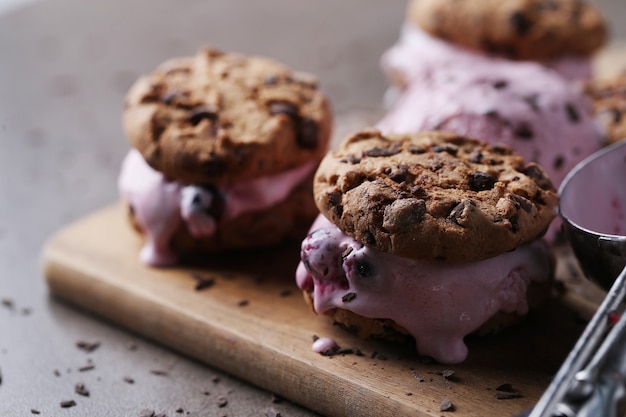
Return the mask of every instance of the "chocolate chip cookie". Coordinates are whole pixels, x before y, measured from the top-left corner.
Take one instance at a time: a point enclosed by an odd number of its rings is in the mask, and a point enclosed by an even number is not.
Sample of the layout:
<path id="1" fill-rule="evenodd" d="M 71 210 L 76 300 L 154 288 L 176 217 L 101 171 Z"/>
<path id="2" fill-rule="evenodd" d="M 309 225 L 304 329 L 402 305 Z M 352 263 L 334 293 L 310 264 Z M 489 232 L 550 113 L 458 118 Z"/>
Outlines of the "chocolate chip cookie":
<path id="1" fill-rule="evenodd" d="M 408 15 L 410 20 L 432 35 L 468 48 L 514 59 L 543 61 L 566 55 L 588 55 L 599 49 L 605 41 L 607 34 L 605 22 L 599 10 L 588 2 L 579 0 L 508 0 L 504 1 L 472 0 L 455 1 L 449 0 L 414 0 L 409 3 Z"/>
<path id="2" fill-rule="evenodd" d="M 208 47 L 199 51 L 195 56 L 168 60 L 152 73 L 142 77 L 133 85 L 126 98 L 124 116 L 124 127 L 131 144 L 138 149 L 151 167 L 169 177 L 185 183 L 204 184 L 218 184 L 250 179 L 282 172 L 323 156 L 326 150 L 331 130 L 331 113 L 328 101 L 318 88 L 315 77 L 293 71 L 285 66 L 268 58 L 225 53 Z"/>
<path id="3" fill-rule="evenodd" d="M 605 130 L 606 140 L 608 144 L 626 139 L 626 72 L 610 78 L 592 80 L 586 83 L 584 90 L 591 99 L 593 103 L 594 114 Z"/>
<path id="4" fill-rule="evenodd" d="M 346 138 L 339 148 L 328 153 L 318 168 L 314 181 L 316 203 L 322 214 L 348 235 L 369 247 L 408 258 L 454 261 L 478 261 L 509 251 L 542 235 L 554 217 L 557 204 L 557 193 L 551 181 L 540 166 L 526 161 L 506 146 L 491 146 L 482 141 L 445 132 L 425 132 L 410 134 L 384 135 L 376 129 L 365 129 Z"/>

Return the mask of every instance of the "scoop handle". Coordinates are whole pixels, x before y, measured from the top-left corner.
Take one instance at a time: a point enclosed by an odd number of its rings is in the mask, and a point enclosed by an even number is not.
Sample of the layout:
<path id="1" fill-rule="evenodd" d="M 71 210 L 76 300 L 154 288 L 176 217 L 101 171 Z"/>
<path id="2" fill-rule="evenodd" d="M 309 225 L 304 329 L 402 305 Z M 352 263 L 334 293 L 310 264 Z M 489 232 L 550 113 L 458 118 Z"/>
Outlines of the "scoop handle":
<path id="1" fill-rule="evenodd" d="M 610 413 L 606 414 L 600 410 L 590 408 L 594 403 L 598 406 L 617 408 L 616 395 L 623 391 L 624 377 L 608 378 L 616 367 L 626 370 L 626 317 L 621 317 L 616 325 L 611 327 L 609 315 L 615 312 L 626 295 L 626 266 L 618 276 L 598 309 L 586 327 L 550 384 L 528 417 L 566 417 L 582 415 L 595 416 L 609 416 L 614 414 Z M 596 401 L 600 397 L 609 393 L 613 392 L 615 401 L 606 401 L 607 398 Z M 585 410 L 590 410 L 589 414 L 577 414 Z"/>

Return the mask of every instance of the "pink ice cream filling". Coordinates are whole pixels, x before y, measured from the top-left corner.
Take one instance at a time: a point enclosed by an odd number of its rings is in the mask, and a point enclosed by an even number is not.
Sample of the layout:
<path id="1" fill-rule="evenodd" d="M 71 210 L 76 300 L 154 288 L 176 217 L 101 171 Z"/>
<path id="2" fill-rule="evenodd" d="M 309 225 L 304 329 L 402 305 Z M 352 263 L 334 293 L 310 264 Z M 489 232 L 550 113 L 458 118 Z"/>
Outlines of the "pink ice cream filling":
<path id="1" fill-rule="evenodd" d="M 410 84 L 414 78 L 421 78 L 424 74 L 452 67 L 467 69 L 474 65 L 496 64 L 500 61 L 508 61 L 514 64 L 526 61 L 514 61 L 492 56 L 462 47 L 433 36 L 427 33 L 411 23 L 405 22 L 402 27 L 398 41 L 391 47 L 385 51 L 381 58 L 381 66 L 392 80 L 395 74 L 399 74 L 406 84 Z M 551 60 L 536 63 L 557 72 L 561 76 L 570 81 L 590 78 L 592 74 L 592 62 L 589 56 L 581 56 L 568 55 Z"/>
<path id="2" fill-rule="evenodd" d="M 414 337 L 419 354 L 430 356 L 439 362 L 452 364 L 464 361 L 469 353 L 463 338 L 473 332 L 498 312 L 526 314 L 529 308 L 526 295 L 529 283 L 547 281 L 553 275 L 554 261 L 546 243 L 539 240 L 493 258 L 473 263 L 449 263 L 408 259 L 377 251 L 363 245 L 342 233 L 337 227 L 320 215 L 311 229 L 312 233 L 302 242 L 300 263 L 295 278 L 300 289 L 313 292 L 315 311 L 320 314 L 332 308 L 346 309 L 365 317 L 391 319 L 404 328 Z"/>
<path id="3" fill-rule="evenodd" d="M 293 189 L 305 180 L 315 170 L 316 162 L 311 162 L 276 175 L 259 177 L 251 180 L 216 186 L 187 185 L 166 179 L 161 173 L 151 168 L 137 150 L 131 148 L 123 162 L 118 181 L 118 187 L 121 197 L 128 202 L 132 209 L 135 217 L 145 236 L 145 241 L 140 253 L 140 260 L 145 264 L 152 266 L 163 266 L 175 264 L 178 258 L 170 246 L 170 241 L 180 224 L 184 222 L 190 233 L 196 237 L 212 236 L 221 224 L 237 217 L 243 213 L 264 210 L 286 199 Z"/>

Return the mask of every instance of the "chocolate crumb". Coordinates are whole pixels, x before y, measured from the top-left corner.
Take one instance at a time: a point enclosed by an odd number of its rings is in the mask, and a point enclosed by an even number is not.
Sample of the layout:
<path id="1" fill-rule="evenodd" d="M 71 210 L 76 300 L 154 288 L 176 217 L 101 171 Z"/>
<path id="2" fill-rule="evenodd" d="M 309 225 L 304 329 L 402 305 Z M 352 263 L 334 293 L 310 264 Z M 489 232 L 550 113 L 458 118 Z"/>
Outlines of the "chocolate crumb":
<path id="1" fill-rule="evenodd" d="M 245 300 L 241 300 L 238 302 L 238 306 L 240 307 L 243 307 L 249 305 L 249 301 L 244 299 Z"/>
<path id="2" fill-rule="evenodd" d="M 217 400 L 217 405 L 220 409 L 221 408 L 225 407 L 228 403 L 228 401 L 226 397 L 220 396 Z"/>
<path id="3" fill-rule="evenodd" d="M 271 397 L 271 402 L 277 404 L 277 403 L 281 403 L 283 402 L 283 398 L 275 394 L 272 394 Z"/>
<path id="4" fill-rule="evenodd" d="M 40 413 L 40 411 L 35 409 L 31 409 L 30 412 L 31 410 L 31 414 L 39 415 Z"/>
<path id="5" fill-rule="evenodd" d="M 414 394 L 411 392 L 406 392 L 405 395 L 407 396 L 411 396 Z"/>
<path id="6" fill-rule="evenodd" d="M 76 393 L 82 396 L 88 397 L 90 396 L 90 392 L 89 391 L 84 384 L 85 383 L 78 383 L 75 385 L 75 389 L 74 389 Z"/>
<path id="7" fill-rule="evenodd" d="M 527 18 L 522 12 L 515 12 L 510 16 L 509 20 L 514 29 L 518 35 L 523 35 L 527 33 L 532 26 L 532 21 Z"/>
<path id="8" fill-rule="evenodd" d="M 287 297 L 293 294 L 292 290 L 286 289 L 284 290 L 282 290 L 279 295 L 281 296 L 279 297 Z"/>
<path id="9" fill-rule="evenodd" d="M 128 342 L 127 348 L 129 351 L 133 351 L 137 350 L 137 347 L 136 343 L 132 342 L 130 342 L 129 344 Z"/>
<path id="10" fill-rule="evenodd" d="M 53 372 L 56 377 L 60 377 L 61 375 L 60 371 L 57 369 L 56 368 Z"/>
<path id="11" fill-rule="evenodd" d="M 78 348 L 84 351 L 89 353 L 94 351 L 100 346 L 100 342 L 99 341 L 89 342 L 81 340 L 77 340 L 75 344 Z"/>
<path id="12" fill-rule="evenodd" d="M 212 287 L 215 283 L 215 278 L 206 276 L 202 274 L 197 273 L 193 273 L 191 274 L 192 278 L 197 282 L 194 288 L 197 291 Z"/>
<path id="13" fill-rule="evenodd" d="M 281 417 L 281 413 L 277 411 L 272 408 L 266 410 L 265 415 L 267 417 Z"/>
<path id="14" fill-rule="evenodd" d="M 181 407 L 180 407 L 174 411 L 177 413 L 182 414 L 184 411 L 185 410 Z"/>
<path id="15" fill-rule="evenodd" d="M 133 378 L 126 376 L 128 377 L 124 377 L 123 379 L 126 383 L 130 384 L 134 384 L 134 382 L 135 382 Z"/>
<path id="16" fill-rule="evenodd" d="M 498 89 L 503 89 L 507 87 L 508 86 L 508 82 L 505 80 L 500 80 L 496 81 L 492 84 L 493 88 Z"/>
<path id="17" fill-rule="evenodd" d="M 510 383 L 504 383 L 497 387 L 495 395 L 497 400 L 503 400 L 510 399 L 521 398 L 524 396 L 520 392 L 513 387 Z"/>
<path id="18" fill-rule="evenodd" d="M 15 305 L 13 300 L 8 298 L 3 298 L 1 301 L 2 306 L 3 306 L 10 310 L 13 310 Z"/>
<path id="19" fill-rule="evenodd" d="M 154 370 L 150 370 L 150 374 L 151 373 L 158 376 L 166 376 L 168 375 L 167 371 L 156 369 L 152 369 Z"/>
<path id="20" fill-rule="evenodd" d="M 299 131 L 297 137 L 297 142 L 300 147 L 304 149 L 316 149 L 319 142 L 318 138 L 319 134 L 318 126 L 316 120 L 305 118 L 300 121 Z"/>
<path id="21" fill-rule="evenodd" d="M 530 126 L 525 123 L 521 123 L 514 131 L 514 133 L 517 138 L 524 140 L 530 140 L 534 137 L 534 133 Z"/>
<path id="22" fill-rule="evenodd" d="M 95 365 L 91 364 L 79 368 L 78 371 L 80 372 L 84 372 L 89 371 L 95 369 Z"/>
<path id="23" fill-rule="evenodd" d="M 440 411 L 454 411 L 454 406 L 450 399 L 445 399 L 441 402 L 440 407 Z"/>
<path id="24" fill-rule="evenodd" d="M 220 380 L 219 376 L 213 376 L 212 379 L 211 379 L 213 383 L 219 383 L 220 381 Z"/>
<path id="25" fill-rule="evenodd" d="M 211 391 L 205 390 L 203 391 L 203 395 L 208 396 L 212 393 L 209 392 Z"/>
<path id="26" fill-rule="evenodd" d="M 65 400 L 67 401 L 62 401 L 60 404 L 61 408 L 70 408 L 75 406 L 78 404 L 73 400 Z"/>
<path id="27" fill-rule="evenodd" d="M 455 378 L 455 373 L 454 371 L 449 369 L 444 369 L 446 370 L 440 370 L 435 373 L 438 375 L 439 375 L 443 376 L 446 380 L 451 380 Z"/>
<path id="28" fill-rule="evenodd" d="M 411 374 L 413 378 L 414 378 L 419 382 L 423 382 L 425 381 L 424 378 L 419 375 L 414 371 L 413 370 Z"/>

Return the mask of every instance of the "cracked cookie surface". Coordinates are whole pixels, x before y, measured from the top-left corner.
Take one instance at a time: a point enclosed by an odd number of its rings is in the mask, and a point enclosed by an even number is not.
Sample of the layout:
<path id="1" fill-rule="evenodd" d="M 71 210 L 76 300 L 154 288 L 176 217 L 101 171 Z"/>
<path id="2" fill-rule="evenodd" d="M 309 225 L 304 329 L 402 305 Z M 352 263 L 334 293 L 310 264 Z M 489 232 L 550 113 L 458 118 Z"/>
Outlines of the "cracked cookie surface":
<path id="1" fill-rule="evenodd" d="M 607 37 L 607 30 L 605 22 L 598 8 L 588 2 L 579 0 L 466 0 L 462 1 L 444 0 L 414 0 L 409 3 L 408 18 L 430 34 L 468 48 L 514 59 L 543 61 L 568 55 L 587 56 L 599 49 L 604 43 Z"/>
<path id="2" fill-rule="evenodd" d="M 126 134 L 132 145 L 140 151 L 148 164 L 168 177 L 185 183 L 202 184 L 218 184 L 251 179 L 263 175 L 270 175 L 296 167 L 312 160 L 320 159 L 326 152 L 331 130 L 331 114 L 329 102 L 319 89 L 315 77 L 294 71 L 279 63 L 268 58 L 227 53 L 206 47 L 192 57 L 171 59 L 162 64 L 153 73 L 140 77 L 131 88 L 126 98 L 123 121 Z"/>
<path id="3" fill-rule="evenodd" d="M 386 135 L 375 129 L 365 129 L 346 138 L 337 149 L 328 153 L 318 168 L 314 181 L 316 204 L 322 213 L 345 233 L 366 245 L 382 251 L 410 258 L 455 261 L 476 261 L 501 254 L 542 235 L 554 217 L 557 204 L 557 192 L 540 165 L 527 161 L 506 146 L 491 146 L 482 141 L 444 132 Z"/>

